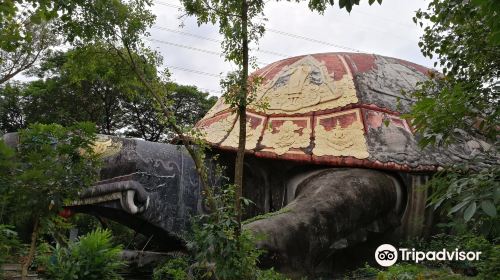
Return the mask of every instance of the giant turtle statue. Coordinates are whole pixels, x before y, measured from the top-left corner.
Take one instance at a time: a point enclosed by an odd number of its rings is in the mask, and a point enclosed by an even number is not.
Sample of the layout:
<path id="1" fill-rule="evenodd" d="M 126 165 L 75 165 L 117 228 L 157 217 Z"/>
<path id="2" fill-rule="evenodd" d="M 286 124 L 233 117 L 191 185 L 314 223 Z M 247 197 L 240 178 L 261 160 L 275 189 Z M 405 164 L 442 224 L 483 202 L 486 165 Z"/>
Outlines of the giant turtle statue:
<path id="1" fill-rule="evenodd" d="M 371 54 L 351 53 L 323 53 L 288 58 L 271 64 L 255 72 L 263 81 L 256 94 L 256 100 L 268 106 L 248 106 L 247 123 L 244 195 L 256 203 L 247 213 L 249 218 L 262 214 L 271 213 L 250 220 L 244 227 L 256 233 L 262 233 L 266 238 L 258 242 L 258 246 L 267 250 L 268 261 L 283 271 L 312 272 L 328 257 L 340 250 L 366 240 L 370 233 L 395 233 L 405 236 L 422 234 L 432 221 L 425 211 L 425 191 L 417 190 L 433 172 L 444 166 L 468 160 L 476 155 L 487 154 L 492 145 L 459 131 L 461 142 L 446 148 L 419 148 L 417 135 L 401 114 L 409 111 L 412 100 L 401 92 L 414 90 L 417 83 L 426 80 L 429 69 L 403 60 Z M 101 136 L 95 147 L 105 162 L 101 172 L 101 181 L 81 194 L 81 199 L 69 207 L 72 211 L 89 213 L 113 219 L 149 236 L 155 236 L 167 251 L 182 249 L 184 235 L 189 226 L 191 216 L 204 212 L 199 181 L 192 161 L 182 146 L 106 136 Z M 209 153 L 218 155 L 218 161 L 228 167 L 226 175 L 231 176 L 238 140 L 239 124 L 236 113 L 221 98 L 197 125 L 212 148 Z M 498 163 L 498 156 L 492 155 L 484 164 Z M 214 174 L 210 180 L 218 181 Z"/>

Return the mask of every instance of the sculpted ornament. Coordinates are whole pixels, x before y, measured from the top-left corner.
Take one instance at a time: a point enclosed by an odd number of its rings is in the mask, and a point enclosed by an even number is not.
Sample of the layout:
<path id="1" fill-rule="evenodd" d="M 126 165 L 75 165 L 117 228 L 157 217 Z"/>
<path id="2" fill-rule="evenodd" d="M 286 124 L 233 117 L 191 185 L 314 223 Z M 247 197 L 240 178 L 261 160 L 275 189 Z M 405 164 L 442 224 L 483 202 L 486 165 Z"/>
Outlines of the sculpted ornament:
<path id="1" fill-rule="evenodd" d="M 228 115 L 228 116 L 217 121 L 209 125 L 202 127 L 201 131 L 205 133 L 204 139 L 210 142 L 215 143 L 219 143 L 224 140 L 224 139 L 228 134 L 233 127 L 235 120 L 236 115 Z"/>
<path id="2" fill-rule="evenodd" d="M 348 66 L 342 56 L 338 56 L 347 72 L 340 80 L 334 81 L 333 77 L 334 73 L 329 73 L 327 67 L 311 56 L 307 56 L 294 63 L 285 67 L 270 81 L 259 89 L 257 93 L 258 100 L 268 104 L 267 113 L 303 113 L 318 110 L 329 109 L 347 105 L 358 101 L 356 94 L 352 75 L 349 70 Z"/>
<path id="3" fill-rule="evenodd" d="M 295 124 L 291 120 L 287 120 L 278 128 L 276 128 L 280 130 L 276 133 L 269 133 L 265 134 L 263 139 L 262 144 L 268 147 L 273 147 L 276 154 L 281 155 L 286 153 L 292 148 L 304 148 L 310 145 L 310 139 L 311 129 L 307 127 L 303 128 Z M 299 133 L 300 129 L 302 129 L 302 134 Z"/>
<path id="4" fill-rule="evenodd" d="M 251 149 L 255 148 L 260 137 L 263 125 L 263 120 L 261 120 L 259 125 L 253 129 L 251 123 L 251 118 L 249 114 L 247 114 L 246 133 L 246 142 L 245 149 Z M 239 137 L 239 121 L 237 121 L 228 137 L 224 140 L 222 144 L 223 146 L 238 147 Z"/>
<path id="5" fill-rule="evenodd" d="M 99 135 L 94 143 L 93 142 L 92 148 L 95 154 L 99 156 L 100 157 L 106 157 L 111 156 L 118 153 L 121 149 L 122 145 L 122 143 L 118 141 L 117 142 L 113 142 L 111 137 L 103 135 Z"/>
<path id="6" fill-rule="evenodd" d="M 331 130 L 327 130 L 324 126 L 318 123 L 315 127 L 315 146 L 313 150 L 313 154 L 319 156 L 352 156 L 361 159 L 368 158 L 369 155 L 367 150 L 367 146 L 363 132 L 363 126 L 359 121 L 355 121 L 347 127 L 341 127 L 338 121 Z"/>

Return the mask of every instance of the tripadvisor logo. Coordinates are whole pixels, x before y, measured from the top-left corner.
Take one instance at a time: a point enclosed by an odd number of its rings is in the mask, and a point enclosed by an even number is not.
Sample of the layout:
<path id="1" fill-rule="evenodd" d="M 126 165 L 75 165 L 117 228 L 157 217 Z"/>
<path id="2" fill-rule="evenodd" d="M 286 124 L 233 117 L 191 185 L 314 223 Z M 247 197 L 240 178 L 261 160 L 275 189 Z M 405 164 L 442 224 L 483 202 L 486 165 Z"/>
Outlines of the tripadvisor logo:
<path id="1" fill-rule="evenodd" d="M 444 249 L 437 251 L 419 251 L 414 248 L 410 249 L 406 248 L 401 248 L 397 249 L 393 246 L 389 244 L 382 244 L 375 250 L 375 259 L 379 265 L 386 267 L 391 266 L 396 263 L 399 259 L 402 261 L 412 261 L 416 263 L 423 261 L 441 261 L 445 260 L 450 261 L 462 261 L 466 260 L 471 261 L 478 261 L 482 252 L 476 251 L 461 251 L 457 248 L 451 251 Z"/>
<path id="2" fill-rule="evenodd" d="M 389 244 L 382 244 L 376 249 L 375 254 L 375 259 L 379 265 L 386 267 L 391 266 L 397 262 L 398 258 L 398 253 L 395 247 Z"/>

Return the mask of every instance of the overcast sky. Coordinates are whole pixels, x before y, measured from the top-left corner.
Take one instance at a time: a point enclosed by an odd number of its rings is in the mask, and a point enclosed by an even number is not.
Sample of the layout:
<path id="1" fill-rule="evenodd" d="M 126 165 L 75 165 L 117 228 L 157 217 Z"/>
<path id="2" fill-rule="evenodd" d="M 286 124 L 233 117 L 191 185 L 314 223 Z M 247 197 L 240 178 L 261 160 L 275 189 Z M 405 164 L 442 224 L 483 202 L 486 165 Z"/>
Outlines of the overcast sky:
<path id="1" fill-rule="evenodd" d="M 300 3 L 269 0 L 265 8 L 265 16 L 268 20 L 265 26 L 267 30 L 259 45 L 260 51 L 252 51 L 252 55 L 256 56 L 260 67 L 286 57 L 314 53 L 342 51 L 356 51 L 379 54 L 408 60 L 428 67 L 432 67 L 432 62 L 421 54 L 417 44 L 422 32 L 413 22 L 412 18 L 416 10 L 427 7 L 428 1 L 402 0 L 383 0 L 382 5 L 375 4 L 371 6 L 364 0 L 360 6 L 355 6 L 350 14 L 345 10 L 340 10 L 337 5 L 328 9 L 323 15 L 310 11 L 307 6 L 307 1 Z M 156 25 L 151 29 L 150 45 L 164 56 L 165 65 L 170 66 L 173 81 L 183 84 L 195 85 L 215 95 L 220 95 L 219 79 L 217 75 L 231 70 L 232 66 L 219 55 L 221 49 L 219 41 L 223 38 L 218 34 L 218 26 L 206 25 L 198 27 L 194 18 L 185 17 L 178 19 L 184 13 L 179 9 L 180 3 L 176 0 L 155 0 L 153 10 L 157 17 Z"/>

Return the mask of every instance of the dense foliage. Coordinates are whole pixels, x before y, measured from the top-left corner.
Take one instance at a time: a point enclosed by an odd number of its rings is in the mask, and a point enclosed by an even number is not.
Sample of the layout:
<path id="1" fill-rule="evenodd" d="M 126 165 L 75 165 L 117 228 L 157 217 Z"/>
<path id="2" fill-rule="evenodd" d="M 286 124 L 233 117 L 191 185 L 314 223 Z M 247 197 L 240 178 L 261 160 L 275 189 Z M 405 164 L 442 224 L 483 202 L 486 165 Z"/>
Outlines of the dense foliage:
<path id="1" fill-rule="evenodd" d="M 500 257 L 500 246 L 493 244 L 499 240 L 493 242 L 476 234 L 463 232 L 451 235 L 442 233 L 434 235 L 427 239 L 420 238 L 403 242 L 399 247 L 410 248 L 416 248 L 422 251 L 440 251 L 444 249 L 452 251 L 458 248 L 465 251 L 482 252 L 478 261 L 459 260 L 451 261 L 446 260 L 434 261 L 429 261 L 425 260 L 416 264 L 412 262 L 400 262 L 386 269 L 383 269 L 365 264 L 366 265 L 351 272 L 346 275 L 346 279 L 369 279 L 373 278 L 380 279 L 402 279 L 477 279 L 486 280 L 498 278 L 500 271 L 498 264 Z"/>
<path id="2" fill-rule="evenodd" d="M 223 37 L 221 44 L 222 52 L 226 61 L 234 63 L 238 68 L 221 80 L 224 102 L 230 106 L 237 115 L 238 131 L 239 136 L 234 169 L 234 186 L 236 187 L 234 203 L 234 208 L 237 225 L 236 230 L 236 236 L 240 236 L 241 230 L 242 210 L 241 201 L 243 190 L 244 163 L 247 129 L 247 120 L 246 109 L 249 104 L 255 100 L 255 94 L 260 82 L 258 78 L 249 76 L 250 68 L 256 68 L 256 59 L 249 56 L 250 45 L 258 45 L 259 40 L 265 32 L 265 24 L 264 9 L 266 2 L 262 0 L 251 1 L 245 0 L 181 0 L 187 15 L 196 17 L 198 25 L 207 24 L 218 24 L 219 32 Z M 334 5 L 334 0 L 308 0 L 310 10 L 322 13 L 329 7 Z M 352 7 L 359 4 L 359 0 L 352 1 L 348 0 L 339 0 L 339 7 L 351 11 Z M 369 0 L 368 2 L 371 6 L 376 0 Z M 212 202 L 209 208 L 215 208 Z M 267 106 L 264 104 L 256 104 L 260 106 Z M 210 194 L 206 189 L 205 193 Z M 379 4 L 383 1 L 378 0 Z"/>
<path id="3" fill-rule="evenodd" d="M 420 84 L 421 88 L 412 95 L 417 100 L 408 117 L 422 137 L 421 142 L 422 146 L 433 145 L 447 145 L 453 143 L 470 144 L 463 141 L 467 137 L 472 136 L 481 141 L 481 145 L 485 152 L 475 154 L 469 161 L 447 167 L 435 175 L 428 185 L 431 189 L 430 204 L 434 209 L 446 215 L 440 218 L 456 235 L 464 230 L 487 237 L 493 245 L 498 244 L 498 216 L 500 196 L 498 157 L 498 127 L 500 116 L 499 106 L 500 44 L 498 14 L 500 10 L 500 2 L 488 0 L 467 1 L 453 0 L 439 1 L 435 0 L 430 2 L 427 11 L 418 10 L 413 20 L 425 29 L 419 45 L 424 55 L 437 59 L 436 64 L 442 68 L 443 74 L 431 74 L 431 79 Z"/>
<path id="4" fill-rule="evenodd" d="M 100 134 L 121 134 L 127 136 L 139 137 L 149 141 L 159 141 L 173 138 L 173 134 L 156 108 L 155 100 L 145 93 L 144 87 L 130 68 L 105 45 L 91 45 L 62 52 L 54 52 L 43 59 L 40 65 L 29 72 L 40 79 L 24 84 L 8 84 L 0 89 L 0 129 L 4 132 L 16 131 L 32 123 L 56 123 L 67 126 L 80 121 L 90 121 L 96 124 Z M 196 89 L 196 87 L 179 85 L 167 81 L 164 85 L 163 98 L 171 101 L 171 107 L 180 126 L 191 126 L 204 115 L 217 99 Z M 154 75 L 156 66 L 145 63 L 144 68 L 149 68 L 149 75 Z"/>
<path id="5" fill-rule="evenodd" d="M 500 3 L 496 1 L 469 1 L 453 0 L 439 1 L 435 0 L 430 3 L 426 11 L 417 11 L 414 21 L 424 26 L 424 34 L 419 44 L 424 55 L 431 58 L 436 57 L 436 64 L 442 68 L 443 75 L 437 74 L 429 81 L 422 84 L 422 89 L 413 94 L 417 101 L 411 113 L 412 123 L 424 137 L 424 144 L 441 144 L 448 140 L 453 140 L 454 130 L 458 128 L 466 131 L 474 135 L 478 135 L 496 141 L 500 112 L 499 100 L 500 54 L 500 45 L 498 25 L 498 19 L 494 20 L 500 9 Z M 484 2 L 490 6 L 483 7 Z M 483 3 L 478 6 L 476 2 Z"/>
<path id="6" fill-rule="evenodd" d="M 430 189 L 429 204 L 436 212 L 439 223 L 433 230 L 438 233 L 430 238 L 402 244 L 404 248 L 415 248 L 424 251 L 438 251 L 444 248 L 451 250 L 458 248 L 468 251 L 482 251 L 479 261 L 431 261 L 416 265 L 408 263 L 397 264 L 385 270 L 368 266 L 357 271 L 357 277 L 377 277 L 377 279 L 463 279 L 469 276 L 478 279 L 496 279 L 500 273 L 498 269 L 499 253 L 500 220 L 498 215 L 500 196 L 500 172 L 497 159 L 498 147 L 500 51 L 500 22 L 498 18 L 500 11 L 500 2 L 493 0 L 474 0 L 470 1 L 450 0 L 432 0 L 426 10 L 417 11 L 414 21 L 425 29 L 419 45 L 425 56 L 437 59 L 435 66 L 439 66 L 443 73 L 430 73 L 431 79 L 420 84 L 420 89 L 412 94 L 416 101 L 408 117 L 421 137 L 420 145 L 424 146 L 431 145 L 468 144 L 463 142 L 465 137 L 472 136 L 479 140 L 486 151 L 459 165 L 449 166 L 437 173 L 427 185 Z"/>
<path id="7" fill-rule="evenodd" d="M 497 210 L 500 200 L 500 169 L 498 165 L 492 167 L 483 169 L 478 172 L 470 171 L 457 171 L 451 172 L 447 170 L 442 171 L 435 175 L 428 185 L 433 191 L 429 199 L 429 203 L 435 210 L 439 210 L 450 219 L 449 225 L 453 227 L 460 227 L 467 226 L 488 237 L 496 237 L 500 236 L 500 221 Z"/>
<path id="8" fill-rule="evenodd" d="M 42 57 L 51 46 L 60 45 L 64 42 L 75 44 L 85 44 L 91 42 L 119 42 L 126 41 L 130 44 L 134 45 L 140 41 L 139 37 L 146 33 L 146 26 L 154 21 L 154 16 L 146 9 L 152 4 L 150 0 L 128 1 L 101 0 L 92 2 L 80 0 L 62 1 L 36 0 L 15 0 L 11 1 L 1 1 L 0 9 L 0 85 L 16 75 L 32 66 L 38 59 Z"/>
<path id="9" fill-rule="evenodd" d="M 363 267 L 357 269 L 345 275 L 347 279 L 369 279 L 374 278 L 383 280 L 396 279 L 482 279 L 486 280 L 493 279 L 497 279 L 500 272 L 500 268 L 498 265 L 500 258 L 500 246 L 479 235 L 470 233 L 457 233 L 452 235 L 441 233 L 430 237 L 429 239 L 419 239 L 403 242 L 400 247 L 409 248 L 416 248 L 421 251 L 441 251 L 445 249 L 452 251 L 458 248 L 464 251 L 482 252 L 478 261 L 459 260 L 449 261 L 448 260 L 422 261 L 417 264 L 410 262 L 400 262 L 386 269 L 382 269 L 378 266 L 374 267 L 367 264 Z"/>
<path id="10" fill-rule="evenodd" d="M 36 215 L 43 216 L 62 207 L 64 201 L 75 196 L 79 190 L 89 186 L 95 180 L 97 173 L 97 160 L 91 152 L 81 153 L 82 149 L 90 151 L 94 135 L 94 128 L 92 124 L 86 123 L 80 123 L 66 128 L 56 124 L 48 125 L 34 124 L 19 132 L 20 143 L 14 158 L 17 164 L 16 168 L 13 174 L 14 181 L 7 189 L 11 192 L 6 194 L 9 198 L 8 204 L 3 215 L 10 217 L 15 217 L 15 211 L 22 210 L 10 206 L 17 205 L 22 205 L 33 211 Z"/>
<path id="11" fill-rule="evenodd" d="M 6 225 L 0 224 L 0 267 L 14 256 L 16 252 L 21 246 L 20 240 L 18 238 L 17 234 L 12 226 L 8 226 Z M 0 279 L 3 279 L 3 271 L 4 270 L 0 269 Z"/>
<path id="12" fill-rule="evenodd" d="M 23 266 L 23 272 L 25 276 L 35 253 L 35 248 L 39 233 L 46 229 L 56 229 L 61 223 L 53 216 L 60 210 L 63 205 L 76 197 L 78 191 L 91 185 L 97 176 L 98 160 L 92 152 L 92 142 L 95 136 L 94 124 L 79 123 L 67 128 L 54 124 L 50 125 L 34 124 L 19 132 L 19 144 L 14 155 L 9 149 L 3 149 L 5 154 L 11 158 L 11 168 L 7 170 L 1 180 L 9 182 L 1 190 L 2 200 L 0 200 L 1 218 L 4 223 L 16 225 L 20 223 L 31 223 L 31 246 Z M 0 162 L 4 162 L 3 157 Z"/>
<path id="13" fill-rule="evenodd" d="M 155 280 L 188 280 L 189 278 L 188 270 L 189 265 L 187 259 L 180 257 L 173 259 L 169 260 L 162 265 L 155 268 L 152 279 Z"/>
<path id="14" fill-rule="evenodd" d="M 45 269 L 44 275 L 49 279 L 60 280 L 80 279 L 82 280 L 93 279 L 97 280 L 106 279 L 123 279 L 117 272 L 124 266 L 124 262 L 120 258 L 121 246 L 113 246 L 111 239 L 111 231 L 98 229 L 81 237 L 76 242 L 70 242 L 67 247 L 62 247 L 58 245 L 54 247 L 47 245 L 46 255 L 41 256 L 39 260 Z"/>
<path id="15" fill-rule="evenodd" d="M 90 185 L 95 178 L 96 159 L 89 152 L 95 127 L 101 133 L 133 136 L 152 141 L 162 141 L 181 134 L 209 109 L 215 100 L 194 87 L 177 85 L 168 81 L 168 74 L 158 72 L 161 58 L 142 43 L 142 37 L 155 20 L 150 10 L 151 0 L 123 1 L 108 0 L 80 1 L 15 0 L 0 2 L 0 131 L 7 132 L 22 129 L 20 147 L 16 152 L 0 141 L 0 223 L 16 224 L 18 230 L 22 220 L 29 231 L 33 230 L 31 249 L 25 267 L 29 265 L 40 231 L 55 235 L 68 225 L 52 215 L 80 189 Z M 498 103 L 500 22 L 498 18 L 500 3 L 494 0 L 432 0 L 427 11 L 417 11 L 415 22 L 425 27 L 420 46 L 425 56 L 437 58 L 443 74 L 435 74 L 412 95 L 417 101 L 408 117 L 422 137 L 422 145 L 443 145 L 456 141 L 457 130 L 492 143 L 492 153 L 496 151 L 499 111 Z M 490 279 L 498 274 L 498 202 L 500 198 L 499 167 L 463 168 L 451 166 L 431 180 L 432 195 L 429 202 L 448 216 L 442 217 L 455 236 L 445 235 L 417 245 L 422 249 L 464 246 L 484 250 L 486 258 L 476 265 L 441 263 L 437 265 L 456 270 L 465 269 L 477 270 L 481 278 Z M 194 236 L 190 243 L 191 256 L 173 260 L 156 270 L 155 279 L 215 278 L 220 279 L 284 279 L 272 270 L 263 271 L 257 268 L 260 251 L 255 248 L 255 238 L 241 229 L 241 172 L 235 175 L 237 187 L 232 186 L 211 192 L 205 185 L 204 193 L 209 196 L 206 203 L 212 211 L 195 222 Z M 250 101 L 255 84 L 247 85 L 249 67 L 253 61 L 248 56 L 248 44 L 257 42 L 265 30 L 262 18 L 265 1 L 217 1 L 183 0 L 187 13 L 196 16 L 199 23 L 217 23 L 225 39 L 222 46 L 226 59 L 237 64 L 238 70 L 222 82 L 227 100 L 240 113 L 240 167 L 242 167 L 245 129 L 245 107 Z M 122 265 L 117 259 L 119 249 L 111 246 L 109 232 L 95 231 L 64 248 L 62 243 L 50 249 L 52 255 L 43 259 L 50 279 L 117 279 L 116 270 Z M 402 264 L 385 271 L 366 267 L 381 279 L 395 279 L 437 277 L 446 273 L 441 269 L 428 271 L 428 267 Z M 18 245 L 5 239 L 15 236 L 10 227 L 0 226 L 0 249 L 6 252 Z M 5 83 L 20 72 L 30 68 L 35 81 L 24 84 Z M 334 4 L 333 0 L 308 0 L 309 8 L 321 13 Z M 203 154 L 190 150 L 203 180 Z M 68 52 L 53 52 L 48 50 L 63 41 L 73 45 Z M 349 11 L 361 1 L 339 0 L 337 5 Z M 37 68 L 32 66 L 41 59 L 42 63 Z M 95 124 L 78 124 L 89 120 Z"/>
<path id="16" fill-rule="evenodd" d="M 208 214 L 197 217 L 193 224 L 193 233 L 188 245 L 191 254 L 183 259 L 173 259 L 156 269 L 154 280 L 167 279 L 174 279 L 178 280 L 189 279 L 214 279 L 229 280 L 234 279 L 277 280 L 286 280 L 287 278 L 271 269 L 263 270 L 258 267 L 258 258 L 264 252 L 256 248 L 255 244 L 256 238 L 249 232 L 244 230 L 238 235 L 237 230 L 239 225 L 236 217 L 237 213 L 234 208 L 235 188 L 232 184 L 222 188 L 218 188 L 214 194 L 216 210 Z M 248 205 L 250 201 L 243 199 L 244 205 Z"/>
<path id="17" fill-rule="evenodd" d="M 457 280 L 464 279 L 463 275 L 454 273 L 448 269 L 441 268 L 431 269 L 423 265 L 403 263 L 390 266 L 386 271 L 366 264 L 365 267 L 360 268 L 345 277 L 348 279 L 366 279 L 389 280 L 411 280 L 415 279 L 419 280 L 428 279 L 436 279 Z"/>
<path id="18" fill-rule="evenodd" d="M 15 153 L 13 149 L 7 146 L 4 141 L 0 141 L 0 205 L 5 205 L 8 200 L 7 192 L 8 193 L 9 186 L 13 183 L 14 179 L 12 175 L 15 171 L 16 164 L 14 160 Z M 3 224 L 3 209 L 0 213 L 0 220 Z"/>
<path id="19" fill-rule="evenodd" d="M 437 268 L 442 267 L 449 268 L 457 273 L 469 276 L 477 276 L 481 279 L 493 279 L 500 273 L 500 269 L 497 264 L 499 255 L 498 250 L 500 246 L 495 244 L 498 240 L 491 241 L 480 235 L 468 232 L 458 232 L 452 235 L 442 233 L 433 236 L 427 240 L 416 240 L 412 242 L 408 242 L 405 246 L 419 248 L 419 250 L 436 251 L 442 250 L 445 248 L 451 251 L 457 248 L 467 251 L 480 251 L 481 255 L 478 261 L 470 261 L 466 260 L 460 261 L 424 261 L 422 264 L 428 267 L 432 267 Z"/>

